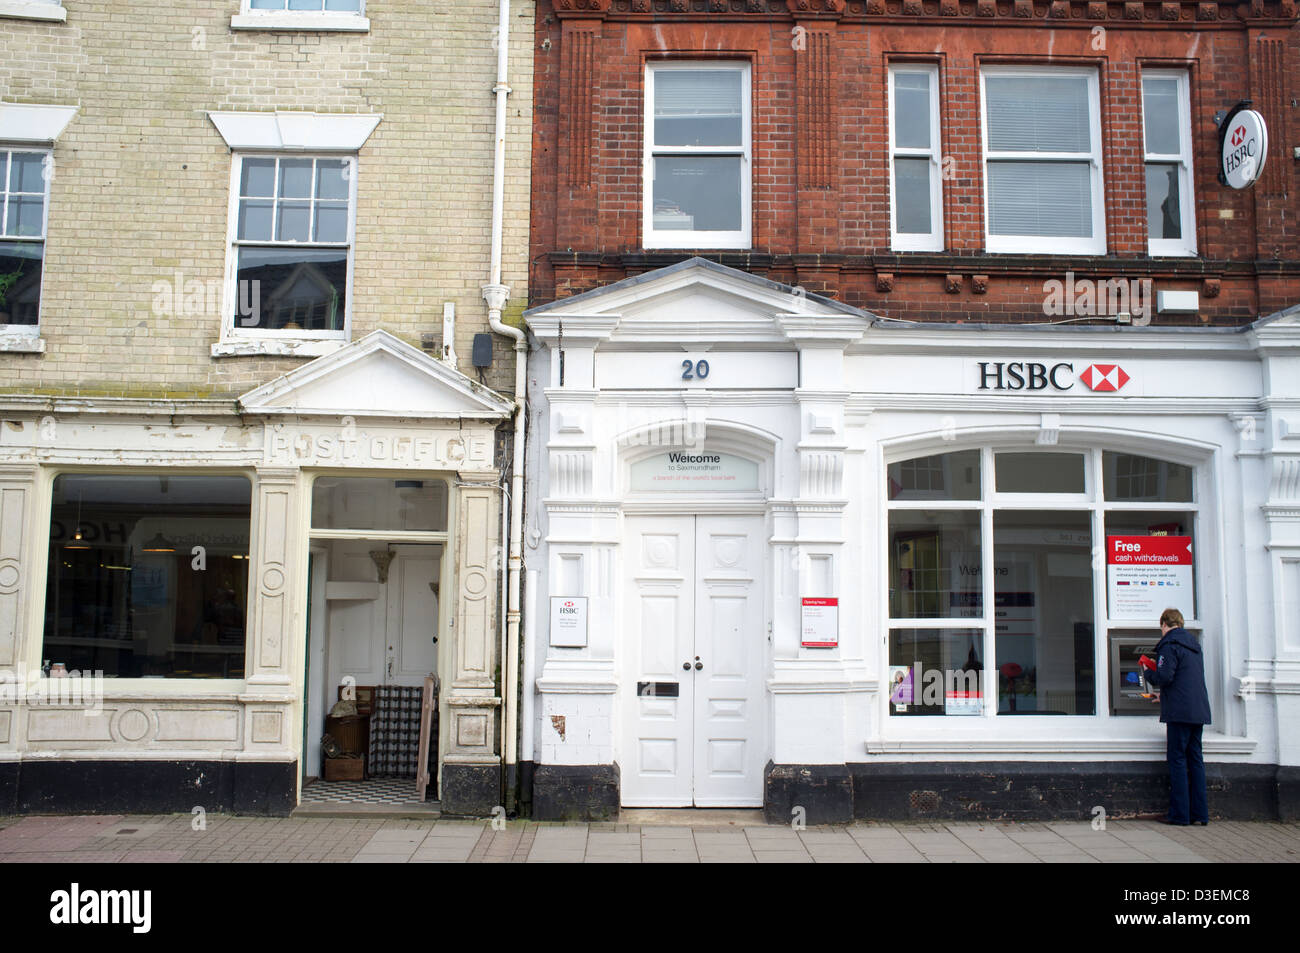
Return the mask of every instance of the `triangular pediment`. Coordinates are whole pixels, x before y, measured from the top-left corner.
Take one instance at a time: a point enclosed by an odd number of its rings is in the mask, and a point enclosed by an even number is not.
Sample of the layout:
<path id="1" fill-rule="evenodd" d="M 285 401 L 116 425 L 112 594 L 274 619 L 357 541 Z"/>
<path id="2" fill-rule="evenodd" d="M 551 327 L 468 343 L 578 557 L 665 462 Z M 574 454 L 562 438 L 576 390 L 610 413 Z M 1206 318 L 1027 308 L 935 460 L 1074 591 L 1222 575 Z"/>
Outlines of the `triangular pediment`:
<path id="1" fill-rule="evenodd" d="M 383 330 L 378 330 L 328 356 L 323 356 L 243 395 L 239 400 L 245 413 L 273 415 L 381 416 L 388 417 L 504 419 L 512 414 L 513 402 Z"/>
<path id="2" fill-rule="evenodd" d="M 544 341 L 558 340 L 561 324 L 565 338 L 596 337 L 614 344 L 643 345 L 661 342 L 694 343 L 735 341 L 753 344 L 788 345 L 795 336 L 805 336 L 809 329 L 822 329 L 831 334 L 852 336 L 863 333 L 875 316 L 851 306 L 698 257 L 527 311 L 525 317 L 535 334 Z"/>

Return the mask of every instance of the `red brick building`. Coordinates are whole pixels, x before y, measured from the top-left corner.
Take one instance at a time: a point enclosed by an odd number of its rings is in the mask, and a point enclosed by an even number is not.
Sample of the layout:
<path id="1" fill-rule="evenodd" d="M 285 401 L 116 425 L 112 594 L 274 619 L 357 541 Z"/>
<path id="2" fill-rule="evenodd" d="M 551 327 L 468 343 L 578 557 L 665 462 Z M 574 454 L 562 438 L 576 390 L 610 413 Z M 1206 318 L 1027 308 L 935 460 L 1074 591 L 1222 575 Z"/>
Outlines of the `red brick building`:
<path id="1" fill-rule="evenodd" d="M 538 4 L 533 174 L 532 303 L 541 303 L 681 260 L 690 251 L 890 317 L 991 322 L 1043 319 L 1044 283 L 1069 271 L 1078 277 L 1152 279 L 1157 290 L 1197 290 L 1199 312 L 1156 315 L 1157 323 L 1242 323 L 1300 300 L 1300 204 L 1293 138 L 1300 116 L 1294 101 L 1300 76 L 1300 32 L 1294 0 L 1245 3 L 1022 0 L 544 0 Z M 722 189 L 744 185 L 744 221 L 720 242 L 718 230 L 679 228 L 688 216 L 672 194 L 659 195 L 662 230 L 655 227 L 646 175 L 655 148 L 671 151 L 687 141 L 666 129 L 664 147 L 646 140 L 648 100 L 658 68 L 691 64 L 735 67 L 745 86 L 739 136 L 723 137 L 671 171 L 709 183 L 708 161 L 722 165 L 717 147 L 734 147 L 741 175 L 713 178 Z M 1236 192 L 1217 183 L 1219 140 L 1213 115 L 1247 99 L 1268 121 L 1271 157 L 1254 188 Z M 1098 135 L 1068 142 L 1036 179 L 998 155 L 1052 152 L 1050 116 L 1033 117 L 1038 90 L 1069 101 Z M 1152 246 L 1160 227 L 1148 223 L 1147 179 L 1174 170 L 1182 193 L 1176 242 Z M 891 202 L 892 169 L 916 188 L 927 164 L 931 198 L 929 232 L 901 232 Z M 1093 207 L 1070 204 L 1038 216 L 1063 221 L 1082 211 L 1082 223 L 1016 222 L 1020 210 L 1002 203 L 1074 190 Z M 702 91 L 679 83 L 664 87 L 667 112 Z M 991 105 L 1004 135 L 987 142 L 982 116 Z M 1148 121 L 1167 124 L 1147 131 L 1153 151 L 1144 154 L 1144 76 Z M 899 110 L 890 111 L 891 77 L 903 77 Z M 1088 232 L 1089 242 L 1070 242 L 1046 233 Z M 927 118 L 933 138 L 917 137 Z"/>

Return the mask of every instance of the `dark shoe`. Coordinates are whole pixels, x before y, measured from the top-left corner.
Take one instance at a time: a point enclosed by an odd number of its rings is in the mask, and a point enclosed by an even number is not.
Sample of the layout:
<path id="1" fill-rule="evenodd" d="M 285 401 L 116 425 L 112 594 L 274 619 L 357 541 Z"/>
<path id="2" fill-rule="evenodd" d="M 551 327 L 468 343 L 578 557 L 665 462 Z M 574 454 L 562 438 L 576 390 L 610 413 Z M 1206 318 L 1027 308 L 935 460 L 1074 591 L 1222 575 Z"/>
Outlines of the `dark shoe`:
<path id="1" fill-rule="evenodd" d="M 1199 820 L 1192 823 L 1199 826 L 1208 826 L 1208 820 Z"/>

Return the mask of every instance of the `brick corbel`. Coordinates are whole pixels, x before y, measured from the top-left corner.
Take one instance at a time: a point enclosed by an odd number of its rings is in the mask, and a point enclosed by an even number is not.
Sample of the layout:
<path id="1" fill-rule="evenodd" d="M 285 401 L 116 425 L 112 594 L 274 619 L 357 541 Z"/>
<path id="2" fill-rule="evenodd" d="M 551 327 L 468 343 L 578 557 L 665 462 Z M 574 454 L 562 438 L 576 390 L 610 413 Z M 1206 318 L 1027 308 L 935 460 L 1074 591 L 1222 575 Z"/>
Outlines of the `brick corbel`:
<path id="1" fill-rule="evenodd" d="M 608 13 L 611 6 L 612 0 L 554 0 L 553 9 L 558 19 L 582 19 L 603 20 Z"/>
<path id="2" fill-rule="evenodd" d="M 787 6 L 790 13 L 796 20 L 809 19 L 837 19 L 843 15 L 845 8 L 846 0 L 786 0 Z"/>

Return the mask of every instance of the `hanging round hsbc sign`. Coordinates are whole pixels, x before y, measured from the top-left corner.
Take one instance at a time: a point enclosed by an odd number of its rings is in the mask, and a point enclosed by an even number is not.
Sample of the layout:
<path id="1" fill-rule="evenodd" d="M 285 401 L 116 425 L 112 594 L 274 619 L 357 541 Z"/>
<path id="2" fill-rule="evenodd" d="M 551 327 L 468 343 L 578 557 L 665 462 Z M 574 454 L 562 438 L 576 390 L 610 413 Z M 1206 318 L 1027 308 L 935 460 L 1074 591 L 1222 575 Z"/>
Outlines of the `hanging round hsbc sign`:
<path id="1" fill-rule="evenodd" d="M 1267 153 L 1267 128 L 1263 118 L 1256 110 L 1242 109 L 1230 115 L 1225 123 L 1226 131 L 1222 134 L 1221 147 L 1221 182 L 1234 189 L 1248 188 L 1256 182 L 1262 173 Z"/>

